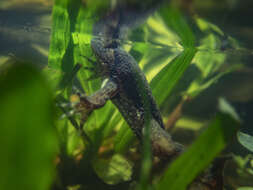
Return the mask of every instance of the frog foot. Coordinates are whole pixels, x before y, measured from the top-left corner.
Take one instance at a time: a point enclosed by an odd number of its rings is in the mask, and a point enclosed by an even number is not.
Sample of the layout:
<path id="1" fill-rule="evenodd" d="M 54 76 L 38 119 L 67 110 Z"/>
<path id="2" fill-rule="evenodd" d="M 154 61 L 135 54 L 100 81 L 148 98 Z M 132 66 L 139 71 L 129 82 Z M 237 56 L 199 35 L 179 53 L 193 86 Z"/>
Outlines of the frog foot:
<path id="1" fill-rule="evenodd" d="M 98 62 L 97 62 L 93 60 L 88 57 L 82 55 L 82 57 L 84 57 L 88 62 L 92 63 L 93 66 L 89 67 L 87 66 L 82 68 L 84 69 L 92 72 L 92 75 L 87 78 L 86 80 L 93 80 L 99 78 L 100 78 L 106 75 L 107 71 L 106 73 L 106 69 L 105 64 Z"/>

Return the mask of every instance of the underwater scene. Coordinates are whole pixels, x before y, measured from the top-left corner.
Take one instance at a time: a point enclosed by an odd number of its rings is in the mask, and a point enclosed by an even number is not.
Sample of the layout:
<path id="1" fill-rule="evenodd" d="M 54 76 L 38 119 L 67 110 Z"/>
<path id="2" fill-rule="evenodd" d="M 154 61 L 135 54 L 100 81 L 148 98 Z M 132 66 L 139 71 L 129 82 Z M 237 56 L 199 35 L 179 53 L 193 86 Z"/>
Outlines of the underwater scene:
<path id="1" fill-rule="evenodd" d="M 157 190 L 253 190 L 253 25 L 253 0 L 148 0 L 144 1 L 128 0 L 0 0 L 0 172 L 0 190 Z"/>

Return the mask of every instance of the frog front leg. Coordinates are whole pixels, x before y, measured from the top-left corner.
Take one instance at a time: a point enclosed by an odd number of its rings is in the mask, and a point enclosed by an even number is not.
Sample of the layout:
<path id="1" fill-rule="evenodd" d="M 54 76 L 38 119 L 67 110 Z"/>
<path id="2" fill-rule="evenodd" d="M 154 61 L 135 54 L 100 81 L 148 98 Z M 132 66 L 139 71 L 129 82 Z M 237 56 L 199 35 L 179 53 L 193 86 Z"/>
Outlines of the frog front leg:
<path id="1" fill-rule="evenodd" d="M 80 100 L 78 104 L 76 106 L 77 112 L 81 113 L 81 118 L 80 125 L 81 129 L 82 127 L 89 116 L 92 112 L 94 110 L 102 107 L 106 104 L 107 100 L 111 99 L 112 97 L 116 95 L 118 87 L 116 83 L 110 79 L 105 79 L 103 83 L 102 88 L 97 91 L 91 95 L 89 96 L 85 96 L 87 95 L 80 96 Z"/>

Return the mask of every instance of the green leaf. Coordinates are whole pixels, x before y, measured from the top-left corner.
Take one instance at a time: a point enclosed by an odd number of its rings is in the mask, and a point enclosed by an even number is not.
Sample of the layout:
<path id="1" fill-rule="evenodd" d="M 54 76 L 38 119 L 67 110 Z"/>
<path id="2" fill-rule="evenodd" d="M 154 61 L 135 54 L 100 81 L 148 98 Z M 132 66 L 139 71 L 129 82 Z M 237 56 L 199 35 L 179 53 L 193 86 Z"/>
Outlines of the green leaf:
<path id="1" fill-rule="evenodd" d="M 93 9 L 84 4 L 81 0 L 55 0 L 52 15 L 53 20 L 51 40 L 50 46 L 49 57 L 49 68 L 53 69 L 57 69 L 61 71 L 61 76 L 60 74 L 61 81 L 59 85 L 60 89 L 62 89 L 67 85 L 64 83 L 69 82 L 69 79 L 73 78 L 73 73 L 74 65 L 78 63 L 88 64 L 87 60 L 81 57 L 82 54 L 90 58 L 91 54 L 91 50 L 89 42 L 93 24 L 95 18 L 91 19 Z M 90 92 L 90 86 L 82 81 L 81 80 L 81 84 Z M 82 76 L 86 77 L 86 79 L 88 75 L 88 71 L 82 72 Z"/>
<path id="2" fill-rule="evenodd" d="M 181 14 L 179 10 L 174 7 L 170 6 L 163 6 L 159 12 L 162 17 L 169 28 L 173 29 L 179 36 L 181 40 L 182 46 L 185 48 L 190 48 L 195 46 L 195 38 L 190 27 L 188 25 L 185 19 Z"/>
<path id="3" fill-rule="evenodd" d="M 241 187 L 236 190 L 253 190 L 253 187 Z"/>
<path id="4" fill-rule="evenodd" d="M 111 158 L 107 160 L 103 159 L 98 159 L 93 162 L 93 165 L 94 169 L 100 178 L 103 179 L 104 182 L 108 184 L 117 184 L 121 182 L 128 181 L 131 179 L 132 171 L 132 164 L 131 164 L 122 156 L 118 154 L 114 154 Z"/>
<path id="5" fill-rule="evenodd" d="M 136 137 L 133 132 L 130 128 L 126 123 L 124 120 L 124 124 L 121 127 L 121 128 L 117 134 L 115 138 L 115 149 L 114 147 L 115 152 L 120 153 L 124 153 L 128 150 L 132 143 L 135 138 L 136 140 Z"/>
<path id="6" fill-rule="evenodd" d="M 201 40 L 201 44 L 198 48 L 199 50 L 194 59 L 194 62 L 201 72 L 203 77 L 206 77 L 215 72 L 223 65 L 226 58 L 226 57 L 225 53 L 221 51 L 217 51 L 219 39 L 215 34 L 210 33 L 202 39 Z"/>
<path id="7" fill-rule="evenodd" d="M 226 145 L 231 139 L 235 134 L 239 124 L 228 114 L 222 113 L 218 113 L 216 117 L 210 124 L 208 127 L 188 149 L 188 150 L 172 163 L 165 173 L 160 182 L 158 183 L 157 188 L 159 190 L 171 189 L 172 190 L 185 190 L 187 187 L 203 169 L 205 169 L 208 165 Z"/>
<path id="8" fill-rule="evenodd" d="M 252 152 L 253 152 L 253 136 L 250 135 L 242 132 L 238 132 L 237 135 L 238 141 L 246 148 Z"/>
<path id="9" fill-rule="evenodd" d="M 195 17 L 195 21 L 201 31 L 205 32 L 206 31 L 213 31 L 223 36 L 224 34 L 223 32 L 218 26 L 211 23 L 201 18 L 197 17 Z"/>
<path id="10" fill-rule="evenodd" d="M 56 0 L 54 4 L 53 9 L 52 15 L 53 21 L 51 39 L 50 45 L 49 56 L 48 61 L 49 59 L 49 67 L 56 69 L 60 69 L 61 67 L 63 57 L 66 53 L 67 48 L 70 42 L 71 37 L 70 32 L 70 22 L 69 15 L 67 11 L 69 0 Z"/>
<path id="11" fill-rule="evenodd" d="M 54 117 L 52 95 L 48 85 L 41 73 L 36 69 L 29 65 L 21 63 L 17 63 L 0 74 L 0 116 L 0 155 L 1 153 L 0 162 L 0 189 L 4 189 L 15 190 L 19 189 L 34 190 L 44 190 L 49 189 L 53 179 L 55 167 L 52 160 L 55 158 L 58 144 L 53 121 Z"/>
<path id="12" fill-rule="evenodd" d="M 233 159 L 238 166 L 238 172 L 241 172 L 242 173 L 246 171 L 247 169 L 248 171 L 252 176 L 252 172 L 249 171 L 253 169 L 253 165 L 252 156 L 253 155 L 249 154 L 243 157 L 239 155 L 233 155 Z"/>
<path id="13" fill-rule="evenodd" d="M 201 72 L 201 75 L 196 78 L 190 85 L 186 91 L 187 96 L 194 97 L 198 96 L 199 94 L 217 82 L 223 76 L 236 70 L 240 67 L 242 67 L 241 65 L 237 64 L 231 66 L 225 70 L 221 72 L 219 72 L 219 70 L 224 64 L 226 60 L 227 56 L 224 51 L 216 51 L 221 48 L 221 44 L 220 40 L 217 35 L 213 33 L 209 33 L 202 39 L 201 40 L 201 45 L 198 47 L 198 51 L 195 56 L 193 60 L 193 64 L 195 64 Z"/>
<path id="14" fill-rule="evenodd" d="M 90 81 L 87 80 L 91 74 L 89 70 L 82 69 L 82 65 L 89 67 L 95 66 L 82 56 L 85 56 L 95 60 L 90 46 L 90 42 L 92 37 L 92 28 L 98 13 L 109 5 L 109 1 L 88 1 L 84 3 L 80 0 L 55 0 L 52 15 L 53 21 L 51 41 L 50 47 L 48 72 L 53 73 L 52 70 L 57 70 L 57 72 L 54 76 L 54 81 L 60 81 L 58 84 L 58 93 L 61 93 L 65 99 L 69 99 L 69 94 L 65 91 L 70 90 L 75 78 L 75 85 L 82 87 L 88 96 L 100 88 L 101 79 Z M 111 121 L 110 115 L 114 113 L 115 109 L 111 103 L 107 103 L 104 107 L 99 110 L 94 111 L 85 124 L 84 129 L 94 142 L 96 148 L 98 148 L 103 138 L 111 134 L 113 128 L 107 124 Z M 79 147 L 78 135 L 68 122 L 64 127 L 68 127 L 67 132 L 65 151 L 71 154 L 73 153 L 75 148 Z M 58 126 L 59 132 L 64 131 L 63 126 Z M 65 87 L 70 87 L 69 89 Z"/>
<path id="15" fill-rule="evenodd" d="M 218 82 L 220 78 L 224 76 L 225 75 L 237 70 L 237 69 L 241 67 L 241 65 L 233 65 L 229 68 L 225 70 L 227 71 L 221 72 L 217 74 L 211 78 L 209 80 L 205 81 L 205 78 L 200 77 L 193 81 L 187 90 L 186 94 L 192 98 L 197 96 L 202 92 L 207 89 L 212 85 Z"/>
<path id="16" fill-rule="evenodd" d="M 192 48 L 190 49 L 186 49 L 179 55 L 163 68 L 152 80 L 150 85 L 154 96 L 157 101 L 158 105 L 161 105 L 166 99 L 169 95 L 174 86 L 176 85 L 178 81 L 183 75 L 183 74 L 190 64 L 196 52 L 196 49 Z"/>
<path id="17" fill-rule="evenodd" d="M 145 48 L 149 46 L 156 46 L 157 48 L 161 47 L 181 49 L 182 51 L 182 47 L 179 43 L 180 39 L 178 35 L 169 28 L 167 26 L 162 18 L 159 14 L 155 13 L 147 19 L 146 23 L 138 28 L 133 30 L 128 38 L 129 40 L 135 44 L 140 44 L 141 46 L 138 45 L 138 49 L 136 49 L 137 51 L 142 52 L 143 52 L 143 48 Z"/>
<path id="18" fill-rule="evenodd" d="M 221 112 L 229 114 L 232 118 L 233 116 L 233 119 L 239 121 L 237 122 L 241 122 L 241 120 L 234 107 L 224 98 L 219 98 L 219 101 L 218 108 Z"/>

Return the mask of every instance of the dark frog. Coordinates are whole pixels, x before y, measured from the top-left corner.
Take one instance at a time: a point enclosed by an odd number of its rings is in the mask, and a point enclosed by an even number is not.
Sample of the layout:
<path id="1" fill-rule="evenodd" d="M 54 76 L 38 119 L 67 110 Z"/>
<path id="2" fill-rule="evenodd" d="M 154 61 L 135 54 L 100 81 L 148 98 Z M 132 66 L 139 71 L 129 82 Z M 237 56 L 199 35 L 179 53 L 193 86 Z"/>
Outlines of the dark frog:
<path id="1" fill-rule="evenodd" d="M 98 61 L 96 64 L 99 68 L 99 70 L 102 70 L 101 75 L 104 79 L 104 83 L 101 89 L 90 96 L 86 97 L 81 97 L 81 101 L 80 104 L 91 108 L 91 110 L 101 107 L 105 104 L 107 100 L 111 100 L 116 106 L 128 124 L 139 139 L 142 140 L 144 128 L 144 112 L 149 110 L 151 114 L 150 125 L 150 135 L 153 153 L 156 155 L 168 157 L 168 156 L 175 155 L 181 151 L 181 146 L 173 141 L 168 133 L 164 129 L 162 118 L 151 92 L 149 85 L 143 73 L 134 58 L 128 53 L 119 47 L 110 47 L 107 45 L 109 41 L 102 38 L 94 38 L 91 42 L 92 49 Z M 148 101 L 149 109 L 145 111 L 145 107 L 143 97 L 144 93 L 147 101 Z"/>
<path id="2" fill-rule="evenodd" d="M 89 108 L 88 113 L 91 113 L 94 109 L 102 107 L 106 102 L 107 100 L 111 100 L 116 106 L 126 121 L 138 138 L 142 141 L 145 122 L 145 113 L 149 112 L 151 117 L 150 120 L 150 136 L 152 145 L 153 153 L 160 156 L 158 157 L 164 156 L 168 158 L 173 155 L 177 155 L 182 149 L 182 147 L 171 139 L 170 135 L 165 131 L 161 115 L 153 97 L 148 83 L 143 73 L 134 58 L 128 53 L 121 48 L 120 43 L 126 36 L 127 31 L 132 28 L 141 24 L 148 16 L 154 12 L 159 5 L 161 1 L 152 1 L 144 7 L 140 6 L 129 6 L 124 4 L 120 4 L 110 11 L 96 23 L 93 25 L 93 33 L 94 37 L 91 41 L 91 47 L 97 59 L 98 62 L 90 61 L 96 65 L 96 70 L 99 71 L 101 77 L 103 77 L 104 81 L 101 89 L 90 96 L 81 97 L 80 108 L 84 107 Z M 83 115 L 84 120 L 87 118 L 87 108 L 86 111 Z"/>

